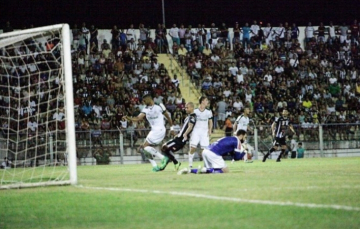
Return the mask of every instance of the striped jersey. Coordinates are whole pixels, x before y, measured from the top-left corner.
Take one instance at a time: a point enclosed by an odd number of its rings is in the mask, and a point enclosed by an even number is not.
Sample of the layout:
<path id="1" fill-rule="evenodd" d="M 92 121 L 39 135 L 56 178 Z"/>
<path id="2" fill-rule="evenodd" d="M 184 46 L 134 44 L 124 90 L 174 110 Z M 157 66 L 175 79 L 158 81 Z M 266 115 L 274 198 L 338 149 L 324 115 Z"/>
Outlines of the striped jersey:
<path id="1" fill-rule="evenodd" d="M 194 126 L 196 123 L 196 115 L 197 114 L 194 113 L 190 114 L 185 118 L 184 123 L 180 131 L 177 136 L 177 137 L 182 138 L 183 138 L 183 136 L 187 129 L 189 125 L 189 123 L 192 123 Z M 193 131 L 191 130 L 188 134 L 189 137 L 191 135 L 189 134 Z"/>
<path id="2" fill-rule="evenodd" d="M 275 137 L 277 138 L 281 138 L 285 137 L 285 135 L 289 125 L 291 125 L 290 120 L 286 117 L 281 116 L 277 118 L 276 117 L 275 121 L 274 121 L 276 125 L 275 130 Z"/>

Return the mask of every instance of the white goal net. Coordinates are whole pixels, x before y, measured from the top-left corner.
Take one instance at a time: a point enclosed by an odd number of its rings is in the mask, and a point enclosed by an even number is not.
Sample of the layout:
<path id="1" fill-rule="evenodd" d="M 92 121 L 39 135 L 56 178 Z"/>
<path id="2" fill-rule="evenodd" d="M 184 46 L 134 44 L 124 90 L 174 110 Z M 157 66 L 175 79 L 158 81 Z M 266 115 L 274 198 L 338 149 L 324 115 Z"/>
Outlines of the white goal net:
<path id="1" fill-rule="evenodd" d="M 70 38 L 70 30 L 67 24 L 55 25 L 0 34 L 0 120 L 1 124 L 0 143 L 0 189 L 49 185 L 76 184 L 77 180 L 73 95 Z"/>

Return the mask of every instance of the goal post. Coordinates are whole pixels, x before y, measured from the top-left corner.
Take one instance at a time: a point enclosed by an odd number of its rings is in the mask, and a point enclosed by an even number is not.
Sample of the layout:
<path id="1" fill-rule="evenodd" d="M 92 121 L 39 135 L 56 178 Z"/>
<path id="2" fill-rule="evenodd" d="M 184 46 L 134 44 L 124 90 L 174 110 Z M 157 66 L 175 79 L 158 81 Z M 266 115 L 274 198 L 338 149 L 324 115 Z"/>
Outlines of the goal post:
<path id="1" fill-rule="evenodd" d="M 1 127 L 0 140 L 0 189 L 54 185 L 77 184 L 77 171 L 76 144 L 73 91 L 72 63 L 70 33 L 70 29 L 68 24 L 53 25 L 0 34 L 0 122 Z"/>

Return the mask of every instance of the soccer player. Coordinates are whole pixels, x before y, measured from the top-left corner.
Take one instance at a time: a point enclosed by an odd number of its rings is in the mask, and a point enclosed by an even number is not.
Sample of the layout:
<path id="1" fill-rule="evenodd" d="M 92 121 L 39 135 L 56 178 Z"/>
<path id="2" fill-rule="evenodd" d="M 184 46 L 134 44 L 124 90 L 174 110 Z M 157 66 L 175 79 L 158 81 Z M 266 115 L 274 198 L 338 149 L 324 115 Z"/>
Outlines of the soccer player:
<path id="1" fill-rule="evenodd" d="M 233 127 L 234 133 L 238 133 L 236 132 L 241 129 L 247 131 L 249 130 L 249 126 L 248 126 L 250 119 L 249 121 L 250 108 L 245 106 L 243 114 L 239 116 L 238 117 L 235 122 Z"/>
<path id="2" fill-rule="evenodd" d="M 213 116 L 212 111 L 206 108 L 208 105 L 209 101 L 207 97 L 202 95 L 199 99 L 199 107 L 194 110 L 194 112 L 196 115 L 196 123 L 193 129 L 190 140 L 189 163 L 189 167 L 192 168 L 194 154 L 199 143 L 201 147 L 203 149 L 209 146 L 209 142 L 210 136 L 212 132 L 212 128 L 213 124 L 212 117 Z M 201 158 L 201 154 L 200 152 L 200 156 Z"/>
<path id="3" fill-rule="evenodd" d="M 137 117 L 126 117 L 128 121 L 137 122 L 142 120 L 146 117 L 151 127 L 151 130 L 147 136 L 144 143 L 139 147 L 139 152 L 143 151 L 145 155 L 148 159 L 153 167 L 153 171 L 156 172 L 160 171 L 160 167 L 157 164 L 153 159 L 154 156 L 160 157 L 162 165 L 166 165 L 170 159 L 157 151 L 153 146 L 160 144 L 163 140 L 166 134 L 166 130 L 165 126 L 164 115 L 172 127 L 172 120 L 166 110 L 165 106 L 162 104 L 155 104 L 151 95 L 147 94 L 143 96 L 143 100 L 146 106 Z"/>
<path id="4" fill-rule="evenodd" d="M 281 162 L 280 158 L 283 154 L 284 155 L 287 148 L 286 141 L 286 134 L 288 127 L 294 133 L 292 134 L 296 134 L 296 133 L 293 127 L 288 118 L 288 114 L 289 114 L 288 110 L 284 109 L 281 116 L 277 118 L 276 118 L 271 127 L 272 131 L 273 138 L 275 138 L 275 140 L 273 146 L 269 151 L 264 157 L 262 161 L 265 162 L 272 152 L 276 151 L 277 147 L 276 144 L 280 145 L 281 149 L 281 152 L 276 161 L 277 162 Z"/>
<path id="5" fill-rule="evenodd" d="M 180 131 L 175 138 L 165 143 L 162 147 L 162 153 L 169 157 L 170 161 L 173 161 L 175 168 L 176 172 L 178 170 L 181 165 L 181 163 L 176 160 L 173 153 L 181 149 L 185 146 L 189 139 L 189 137 L 191 133 L 196 122 L 196 115 L 194 112 L 194 105 L 192 102 L 188 102 L 185 106 L 186 113 L 189 115 L 185 118 L 184 123 Z M 159 169 L 164 170 L 167 164 L 163 165 Z"/>
<path id="6" fill-rule="evenodd" d="M 243 114 L 239 116 L 238 117 L 235 122 L 233 128 L 235 134 L 236 134 L 238 130 L 251 131 L 251 129 L 249 126 L 250 118 L 249 120 L 250 108 L 245 106 Z M 253 162 L 249 159 L 251 159 L 251 155 L 247 154 L 245 154 L 244 159 L 245 162 L 249 162 L 249 163 Z M 243 144 L 247 144 L 246 140 Z M 234 158 L 232 161 L 233 164 L 234 160 Z"/>
<path id="7" fill-rule="evenodd" d="M 230 171 L 226 164 L 222 156 L 232 151 L 235 160 L 241 160 L 247 151 L 243 149 L 242 143 L 246 140 L 246 131 L 240 129 L 236 134 L 236 136 L 224 137 L 213 143 L 207 148 L 203 150 L 202 154 L 204 163 L 204 168 L 198 169 L 189 169 L 185 168 L 179 171 L 178 174 L 197 173 L 226 173 Z"/>

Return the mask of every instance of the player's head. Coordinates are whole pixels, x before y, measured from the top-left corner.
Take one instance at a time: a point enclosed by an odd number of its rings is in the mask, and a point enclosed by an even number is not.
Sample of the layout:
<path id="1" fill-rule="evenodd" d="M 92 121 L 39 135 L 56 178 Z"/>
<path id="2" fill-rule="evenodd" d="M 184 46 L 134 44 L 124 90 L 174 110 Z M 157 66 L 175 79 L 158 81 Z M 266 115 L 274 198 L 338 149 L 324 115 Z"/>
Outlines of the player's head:
<path id="1" fill-rule="evenodd" d="M 152 105 L 153 99 L 152 101 L 152 96 L 149 94 L 147 94 L 142 97 L 142 98 L 145 104 L 145 105 L 150 106 L 148 105 Z"/>
<path id="2" fill-rule="evenodd" d="M 208 98 L 207 97 L 203 95 L 204 96 L 200 96 L 199 100 L 199 104 L 205 106 L 207 106 L 209 101 L 208 102 Z"/>
<path id="3" fill-rule="evenodd" d="M 187 114 L 190 114 L 194 112 L 194 104 L 192 102 L 188 102 L 187 104 L 186 102 L 185 109 Z"/>
<path id="4" fill-rule="evenodd" d="M 241 140 L 242 140 L 246 139 L 247 135 L 247 132 L 244 130 L 240 129 L 236 132 L 236 136 Z"/>
<path id="5" fill-rule="evenodd" d="M 250 107 L 246 106 L 244 109 L 244 114 L 249 115 L 250 113 Z"/>
<path id="6" fill-rule="evenodd" d="M 284 117 L 287 117 L 289 113 L 287 109 L 283 109 L 282 114 Z"/>

